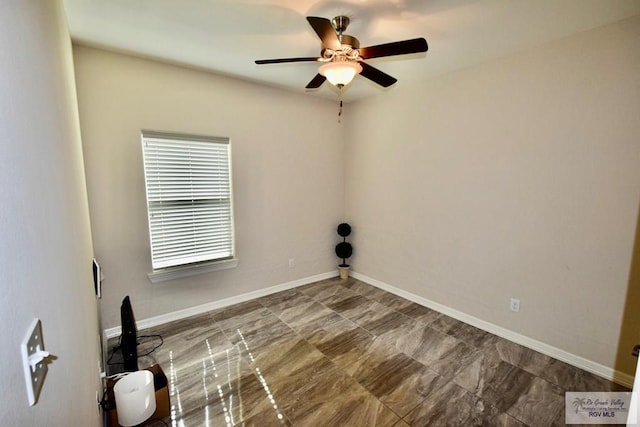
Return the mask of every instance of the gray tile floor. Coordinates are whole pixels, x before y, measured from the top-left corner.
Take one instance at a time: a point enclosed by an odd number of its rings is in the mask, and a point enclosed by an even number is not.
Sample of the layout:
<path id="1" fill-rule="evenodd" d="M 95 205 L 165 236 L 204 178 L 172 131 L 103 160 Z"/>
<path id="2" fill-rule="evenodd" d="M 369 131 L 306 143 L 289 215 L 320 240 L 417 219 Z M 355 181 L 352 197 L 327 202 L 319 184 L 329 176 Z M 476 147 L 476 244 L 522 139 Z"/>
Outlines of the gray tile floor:
<path id="1" fill-rule="evenodd" d="M 182 426 L 463 426 L 564 426 L 564 391 L 605 391 L 625 389 L 596 376 L 354 279 L 342 280 L 334 278 L 139 332 L 143 334 L 161 334 L 165 343 L 151 355 L 162 365 L 169 380 L 172 416 L 164 421 L 169 425 Z M 154 343 L 141 342 L 139 353 Z"/>

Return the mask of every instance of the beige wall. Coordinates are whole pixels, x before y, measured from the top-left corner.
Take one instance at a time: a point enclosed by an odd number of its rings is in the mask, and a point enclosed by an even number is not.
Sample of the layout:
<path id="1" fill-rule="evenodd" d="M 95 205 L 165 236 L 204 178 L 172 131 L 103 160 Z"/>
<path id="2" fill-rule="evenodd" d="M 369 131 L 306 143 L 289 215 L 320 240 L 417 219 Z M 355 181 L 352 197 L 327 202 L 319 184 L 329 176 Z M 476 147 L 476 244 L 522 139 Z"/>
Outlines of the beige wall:
<path id="1" fill-rule="evenodd" d="M 623 308 L 628 288 L 640 193 L 640 20 L 636 18 L 412 86 L 401 83 L 386 95 L 349 105 L 350 116 L 346 131 L 346 219 L 354 225 L 354 269 L 365 275 L 609 367 L 632 373 L 634 360 L 628 355 L 616 361 Z M 509 297 L 521 299 L 521 313 L 509 312 Z M 631 341 L 640 342 L 639 324 Z"/>
<path id="2" fill-rule="evenodd" d="M 634 306 L 631 269 L 640 195 L 640 122 L 640 53 L 637 45 L 640 23 L 636 18 L 449 75 L 412 84 L 400 82 L 391 92 L 348 105 L 349 113 L 341 126 L 336 123 L 334 103 L 196 71 L 79 46 L 74 50 L 95 252 L 105 268 L 103 310 L 106 328 L 119 325 L 118 308 L 123 295 L 131 295 L 139 320 L 334 270 L 335 224 L 344 217 L 354 225 L 354 269 L 358 272 L 607 367 L 633 374 L 633 361 L 626 346 L 640 340 L 638 318 L 622 312 Z M 152 285 L 146 277 L 150 266 L 139 135 L 142 128 L 230 137 L 232 141 L 239 266 L 235 269 Z M 510 297 L 521 299 L 521 313 L 515 314 L 507 309 Z M 287 269 L 287 259 L 296 257 L 296 268 Z"/>
<path id="3" fill-rule="evenodd" d="M 12 0 L 0 2 L 0 157 L 0 361 L 0 412 L 3 426 L 100 426 L 101 422 L 97 412 L 96 393 L 101 392 L 99 376 L 99 333 L 97 305 L 93 289 L 91 266 L 92 254 L 89 218 L 73 71 L 71 45 L 61 1 L 31 1 Z M 41 319 L 44 347 L 56 357 L 49 366 L 38 402 L 32 408 L 28 404 L 20 345 L 34 317 Z"/>
<path id="4" fill-rule="evenodd" d="M 305 95 L 293 94 L 202 72 L 76 45 L 74 52 L 82 132 L 95 253 L 104 268 L 104 297 L 101 303 L 105 328 L 118 326 L 120 301 L 129 294 L 138 320 L 160 315 L 324 273 L 334 271 L 337 263 L 333 250 L 336 241 L 335 226 L 341 221 L 344 210 L 344 177 L 342 129 L 337 122 L 337 104 Z M 140 137 L 141 129 L 230 137 L 232 146 L 234 196 L 237 252 L 240 261 L 237 268 L 152 285 L 146 276 L 151 269 Z M 295 268 L 288 269 L 288 258 L 295 258 Z"/>

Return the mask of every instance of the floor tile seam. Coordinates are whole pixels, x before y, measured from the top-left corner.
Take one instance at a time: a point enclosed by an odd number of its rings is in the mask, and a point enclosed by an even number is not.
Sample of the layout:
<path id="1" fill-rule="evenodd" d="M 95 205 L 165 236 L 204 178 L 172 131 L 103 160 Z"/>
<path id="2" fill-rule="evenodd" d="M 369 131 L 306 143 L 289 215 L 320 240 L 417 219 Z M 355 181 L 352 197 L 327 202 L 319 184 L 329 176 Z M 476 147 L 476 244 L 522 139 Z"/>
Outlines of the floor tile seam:
<path id="1" fill-rule="evenodd" d="M 234 427 L 246 426 L 247 421 L 250 421 L 263 412 L 265 411 L 261 411 L 251 416 L 246 419 L 244 419 L 240 420 L 232 425 Z M 281 414 L 285 419 L 285 420 L 290 426 L 295 427 L 295 425 L 291 421 L 287 415 L 281 412 Z"/>
<path id="2" fill-rule="evenodd" d="M 241 338 L 240 341 L 234 343 L 232 339 L 235 334 L 231 335 L 227 334 L 224 330 L 222 332 L 226 340 L 231 344 L 231 348 L 236 348 L 238 352 L 240 358 L 246 361 L 247 356 L 251 360 L 247 362 L 250 364 L 254 357 L 251 350 L 249 349 L 248 344 L 244 342 L 244 336 L 240 334 Z M 247 352 L 247 355 L 243 354 L 243 352 Z M 241 332 L 236 329 L 236 331 Z"/>
<path id="3" fill-rule="evenodd" d="M 329 356 L 315 344 L 312 343 L 304 337 L 302 337 L 303 340 L 318 351 L 334 365 L 334 367 L 342 373 L 350 377 L 360 385 L 362 386 L 359 381 L 350 374 L 346 369 L 351 366 L 357 362 L 362 356 L 361 354 L 357 359 L 343 367 L 335 363 L 333 359 Z"/>
<path id="4" fill-rule="evenodd" d="M 262 298 L 257 298 L 258 303 L 260 303 L 263 307 L 271 310 L 269 306 L 265 305 L 265 303 L 263 301 L 264 298 L 267 298 L 265 297 L 260 297 Z M 272 297 L 275 295 L 273 294 L 269 295 L 267 297 Z"/>
<path id="5" fill-rule="evenodd" d="M 357 378 L 352 376 L 361 386 L 369 390 L 364 384 L 375 384 L 383 380 L 385 376 L 384 373 L 373 373 L 370 375 L 364 376 L 361 381 Z M 367 371 L 375 371 L 375 368 L 379 367 L 379 364 L 374 364 L 374 366 L 367 366 Z M 348 366 L 352 366 L 358 362 L 354 360 L 354 362 Z"/>
<path id="6" fill-rule="evenodd" d="M 367 393 L 370 397 L 374 399 L 383 407 L 395 415 L 400 419 L 398 420 L 403 420 L 402 416 L 401 416 L 395 411 L 390 407 L 387 405 L 379 398 L 372 393 L 365 387 L 358 383 Z"/>
<path id="7" fill-rule="evenodd" d="M 431 324 L 437 320 L 440 316 L 440 315 L 444 315 L 441 313 L 436 311 L 436 310 L 432 310 L 435 312 L 439 314 L 439 316 L 426 322 L 415 317 L 405 314 L 408 317 L 412 319 L 417 322 L 424 324 L 426 326 L 431 326 Z"/>
<path id="8" fill-rule="evenodd" d="M 450 380 L 447 381 L 451 383 L 455 386 L 458 387 L 473 396 L 480 400 L 484 403 L 495 409 L 500 414 L 504 413 L 510 417 L 517 419 L 520 423 L 526 424 L 516 417 L 513 416 L 505 411 L 501 410 L 495 403 L 489 400 L 479 392 L 470 389 L 459 383 L 455 381 L 456 375 Z M 529 389 L 527 387 L 527 392 Z"/>
<path id="9" fill-rule="evenodd" d="M 356 359 L 345 365 L 344 368 L 339 366 L 337 367 L 340 369 L 347 375 L 350 377 L 362 387 L 366 390 L 373 395 L 365 385 L 354 375 L 349 372 L 354 371 L 354 374 L 358 372 L 358 366 L 363 362 L 361 361 L 368 356 L 365 353 L 359 355 Z"/>
<path id="10" fill-rule="evenodd" d="M 315 301 L 323 305 L 329 309 L 338 313 L 340 313 L 338 311 L 328 306 L 326 300 L 327 302 L 327 299 L 321 300 L 322 299 L 317 299 L 314 297 L 312 297 Z M 360 296 L 370 301 L 372 301 L 370 299 L 362 295 L 358 294 L 358 296 Z M 345 300 L 343 299 L 339 301 L 343 301 Z M 344 299 L 350 298 L 351 297 L 348 297 Z M 343 310 L 346 311 L 350 311 L 348 310 Z"/>
<path id="11" fill-rule="evenodd" d="M 238 344 L 233 344 L 233 341 L 231 340 L 232 336 L 229 335 L 225 329 L 220 326 L 219 323 L 217 323 L 218 328 L 219 328 L 226 340 L 234 346 Z M 214 320 L 215 322 L 219 322 L 215 320 Z M 235 331 L 234 334 L 235 336 Z"/>
<path id="12" fill-rule="evenodd" d="M 562 381 L 553 378 L 542 376 L 544 374 L 544 370 L 539 373 L 535 373 L 531 370 L 524 367 L 520 369 L 522 369 L 528 372 L 538 378 L 548 383 L 558 387 L 564 392 L 579 391 L 568 387 L 570 384 L 563 384 Z M 570 367 L 570 369 L 580 369 L 578 368 Z M 580 371 L 579 374 L 585 373 L 584 371 Z M 610 381 L 607 382 L 611 383 Z"/>
<path id="13" fill-rule="evenodd" d="M 280 317 L 280 315 L 275 312 L 269 307 L 265 306 L 266 310 L 267 309 L 282 322 L 286 324 L 289 328 L 293 330 L 293 328 Z"/>
<path id="14" fill-rule="evenodd" d="M 357 291 L 347 287 L 340 283 L 339 285 L 343 287 L 345 289 L 358 295 L 372 302 L 376 302 L 382 305 L 385 305 L 380 303 L 374 299 Z"/>
<path id="15" fill-rule="evenodd" d="M 525 423 L 524 423 L 512 416 L 503 411 L 500 411 L 500 409 L 494 405 L 489 403 L 484 399 L 472 393 L 468 393 L 477 398 L 481 401 L 486 404 L 491 408 L 494 409 L 497 414 L 496 416 L 503 414 L 520 422 L 526 427 L 530 427 Z M 425 402 L 430 396 L 426 396 L 421 402 L 406 413 L 402 419 L 407 424 L 411 425 L 408 417 L 419 407 L 425 403 Z M 486 417 L 482 417 L 483 421 L 487 421 Z M 469 391 L 463 388 L 461 388 L 466 392 Z"/>
<path id="16" fill-rule="evenodd" d="M 227 321 L 231 319 L 250 314 L 256 311 L 255 309 L 246 312 L 242 311 L 240 313 L 236 313 L 228 317 L 224 317 L 220 319 L 216 319 L 216 315 L 221 315 L 227 312 L 238 309 L 238 306 L 247 306 L 250 304 L 257 304 L 263 308 L 265 308 L 262 302 L 258 301 L 259 297 L 254 299 L 241 302 L 226 307 L 222 307 L 218 309 L 210 310 L 212 311 L 206 312 L 216 321 Z"/>
<path id="17" fill-rule="evenodd" d="M 489 401 L 484 397 L 479 395 L 456 383 L 452 380 L 448 381 L 454 385 L 454 386 L 458 387 L 467 393 L 474 398 L 480 401 L 491 409 L 495 410 L 497 415 L 504 414 L 509 417 L 515 419 L 519 422 L 526 426 L 528 425 L 516 417 L 509 414 L 505 411 L 500 410 L 500 408 L 493 403 Z"/>
<path id="18" fill-rule="evenodd" d="M 531 425 L 519 417 L 516 416 L 508 412 L 513 406 L 513 405 L 503 411 L 497 406 L 493 403 L 488 402 L 485 398 L 476 394 L 473 394 L 494 409 L 497 411 L 498 415 L 503 414 L 510 418 L 511 418 L 522 424 L 523 426 L 527 427 L 531 427 Z M 558 414 L 554 414 L 555 417 Z"/>
<path id="19" fill-rule="evenodd" d="M 332 398 L 322 402 L 317 405 L 316 411 L 322 411 L 323 408 L 330 407 L 334 402 L 337 397 Z M 392 410 L 383 403 L 367 390 L 361 386 L 363 390 L 367 397 L 373 399 L 379 403 L 383 407 L 390 411 Z M 291 425 L 294 427 L 307 427 L 307 425 L 298 423 L 291 421 Z M 291 420 L 291 417 L 288 418 Z M 392 411 L 392 413 L 396 413 Z"/>
<path id="20" fill-rule="evenodd" d="M 399 347 L 396 343 L 389 343 L 385 341 L 382 335 L 377 336 L 369 333 L 377 339 L 381 339 L 384 344 L 388 346 L 393 348 L 399 352 L 405 355 L 413 360 L 417 362 L 439 376 L 446 379 L 442 374 L 432 368 L 427 364 L 420 360 L 416 358 L 417 351 L 408 352 Z M 444 355 L 439 357 L 439 358 L 432 361 L 433 363 L 443 361 L 443 356 L 445 356 L 449 353 L 445 353 Z M 456 376 L 460 373 L 457 371 L 454 376 Z M 446 380 L 451 382 L 452 380 Z"/>
<path id="21" fill-rule="evenodd" d="M 347 319 L 350 321 L 355 324 L 360 328 L 367 332 L 370 335 L 374 337 L 374 339 L 379 337 L 385 334 L 377 334 L 373 331 L 369 329 L 368 329 L 362 324 L 358 323 L 351 319 Z"/>
<path id="22" fill-rule="evenodd" d="M 509 412 L 513 407 L 513 404 L 511 407 L 504 411 L 505 414 L 510 417 L 515 419 L 526 426 L 530 426 L 532 425 L 526 422 L 521 418 L 517 416 L 516 416 Z M 561 412 L 565 409 L 564 406 L 560 406 L 553 414 L 553 416 L 551 419 L 551 423 L 544 426 L 539 426 L 542 427 L 552 426 L 554 422 L 559 416 Z M 538 427 L 537 424 L 536 427 Z"/>
<path id="23" fill-rule="evenodd" d="M 531 425 L 516 417 L 510 414 L 505 411 L 499 411 L 499 409 L 497 408 L 500 414 L 503 414 L 508 417 L 520 423 L 524 426 L 527 427 L 531 427 Z"/>
<path id="24" fill-rule="evenodd" d="M 456 348 L 454 347 L 461 343 L 465 345 L 464 341 L 463 341 L 455 337 L 440 331 L 436 329 L 429 325 L 425 325 L 425 328 L 429 329 L 431 332 L 435 332 L 436 334 L 445 336 L 456 341 L 455 345 L 451 348 Z M 449 352 L 445 352 L 446 355 Z M 440 360 L 442 359 L 438 359 L 436 360 Z"/>
<path id="25" fill-rule="evenodd" d="M 395 343 L 391 344 L 387 344 L 391 346 L 392 346 L 398 350 L 400 352 L 411 358 L 417 362 L 420 363 L 428 368 L 430 366 L 426 364 L 420 360 L 417 359 L 416 356 L 418 354 L 417 350 L 421 347 L 417 346 L 412 352 L 408 352 L 402 349 Z M 445 352 L 445 353 L 434 360 L 431 362 L 438 362 L 443 361 L 445 356 L 446 356 L 450 353 L 449 352 Z M 376 337 L 376 339 L 381 338 L 384 342 L 384 340 L 383 336 L 387 333 L 392 332 L 394 331 L 389 331 L 384 334 L 380 335 L 376 335 L 370 332 L 372 335 Z M 453 337 L 450 337 L 455 339 L 460 342 L 461 341 Z M 420 339 L 420 343 L 424 342 Z"/>
<path id="26" fill-rule="evenodd" d="M 357 326 L 357 324 L 349 319 L 342 315 L 343 314 L 332 309 L 325 304 L 321 302 L 317 302 L 327 309 L 331 311 L 339 317 L 344 320 L 346 320 L 353 324 Z M 336 323 L 340 320 L 337 320 L 329 324 Z"/>
<path id="27" fill-rule="evenodd" d="M 344 367 L 335 363 L 331 356 L 330 356 L 316 345 L 308 341 L 307 342 L 311 345 L 332 361 L 336 366 L 339 369 L 347 375 L 351 377 L 360 384 L 360 382 L 356 380 L 356 378 L 348 372 L 349 368 L 359 361 L 365 356 L 364 352 L 356 357 L 357 358 L 344 366 Z M 343 355 L 337 355 L 336 358 L 337 358 Z M 361 330 L 357 325 L 355 326 Z M 370 335 L 366 330 L 365 332 Z M 347 320 L 349 319 L 344 319 Z"/>
<path id="28" fill-rule="evenodd" d="M 271 316 L 275 318 L 279 321 L 284 323 L 281 317 L 275 313 L 270 309 L 265 307 L 266 310 L 269 310 L 269 313 L 263 316 L 258 319 L 252 319 L 241 322 L 233 325 L 233 328 L 228 328 L 230 333 L 232 330 L 234 334 L 239 330 L 241 326 L 250 325 L 255 321 L 261 321 Z M 249 333 L 253 333 L 268 330 L 264 325 L 263 325 L 249 331 Z M 227 337 L 230 335 L 225 332 L 225 328 L 219 327 L 220 331 Z M 267 325 L 270 329 L 273 325 L 269 324 L 271 325 Z"/>
<path id="29" fill-rule="evenodd" d="M 543 377 L 540 373 L 534 372 L 531 368 L 515 363 L 510 362 L 512 361 L 505 360 L 500 356 L 498 356 L 500 362 L 504 363 L 514 368 L 522 371 L 528 374 L 545 382 L 555 386 L 561 389 L 565 392 L 569 391 L 566 386 L 560 383 L 560 381 L 556 382 L 557 381 L 552 381 L 547 378 Z M 484 350 L 481 348 L 476 349 L 480 352 Z"/>
<path id="30" fill-rule="evenodd" d="M 336 364 L 328 357 L 323 353 L 324 357 L 328 360 L 336 371 L 338 373 L 345 376 L 350 378 L 357 386 L 361 388 L 364 393 L 370 398 L 375 399 L 381 405 L 385 407 L 390 410 L 392 409 L 386 405 L 365 387 L 352 376 L 342 368 Z M 334 396 L 327 400 L 323 401 L 320 405 L 320 407 L 331 405 L 333 401 L 339 397 Z M 316 385 L 322 383 L 323 379 L 319 377 L 314 377 L 309 383 Z M 286 414 L 285 409 L 281 407 L 283 412 L 291 423 L 292 427 L 298 425 L 292 421 L 292 417 Z"/>
<path id="31" fill-rule="evenodd" d="M 382 402 L 364 383 L 368 383 L 372 381 L 371 377 L 367 377 L 365 382 L 365 378 L 362 381 L 357 378 L 349 373 L 351 367 L 352 367 L 359 363 L 364 356 L 364 354 L 355 360 L 348 364 L 343 370 L 346 374 L 353 378 L 357 383 L 375 397 Z M 437 372 L 426 365 L 401 351 L 399 352 L 403 354 L 408 357 L 412 360 L 420 364 L 427 372 L 432 374 L 436 377 L 445 379 L 447 381 L 444 377 Z M 427 399 L 428 395 L 426 395 L 416 406 L 416 407 L 423 403 Z M 394 411 L 398 416 L 402 418 L 408 415 L 411 411 L 409 411 L 403 415 L 401 415 Z M 376 379 L 382 379 L 382 374 L 380 374 L 375 376 Z M 411 410 L 415 409 L 415 407 L 411 409 Z"/>
<path id="32" fill-rule="evenodd" d="M 330 310 L 341 318 L 349 322 L 357 327 L 366 331 L 369 335 L 373 335 L 372 333 L 368 331 L 363 328 L 357 323 L 355 322 L 351 319 L 343 315 L 343 313 L 337 311 L 328 306 L 323 302 L 314 298 L 315 301 L 322 305 L 327 309 Z M 332 323 L 338 323 L 336 322 L 338 321 L 334 322 Z"/>
<path id="33" fill-rule="evenodd" d="M 361 296 L 369 300 L 370 301 L 377 303 L 385 307 L 390 310 L 394 311 L 403 315 L 409 318 L 416 320 L 418 320 L 404 313 L 399 309 L 393 307 L 380 301 L 381 296 L 380 295 L 373 297 L 365 295 L 359 292 L 349 288 L 344 287 L 347 289 L 351 290 Z M 395 295 L 383 290 L 384 294 L 393 295 Z"/>
<path id="34" fill-rule="evenodd" d="M 269 393 L 271 393 L 271 396 L 276 403 L 278 408 L 283 416 L 289 421 L 292 426 L 293 424 L 291 421 L 289 416 L 285 412 L 283 407 L 273 394 L 265 380 L 264 381 L 260 378 L 261 374 L 258 374 L 257 369 L 251 368 L 252 374 L 257 382 L 264 388 L 266 383 L 266 387 L 269 388 Z M 265 395 L 264 399 L 268 401 L 270 396 Z M 242 420 L 242 424 L 235 424 L 238 425 L 243 425 L 246 420 Z M 255 413 L 252 417 L 256 415 Z M 266 395 L 266 389 L 265 392 Z"/>
<path id="35" fill-rule="evenodd" d="M 538 374 L 532 372 L 524 368 L 520 368 L 529 373 L 535 377 L 547 383 L 557 387 L 561 389 L 564 394 L 568 391 L 573 391 L 568 389 L 565 386 L 554 381 L 552 381 Z"/>
<path id="36" fill-rule="evenodd" d="M 138 338 L 143 337 L 148 337 L 159 336 L 164 344 L 177 337 L 181 340 L 188 342 L 194 341 L 194 338 L 188 339 L 183 338 L 184 334 L 189 332 L 196 328 L 203 329 L 196 335 L 201 336 L 205 336 L 208 338 L 218 332 L 225 333 L 215 319 L 209 317 L 210 324 L 205 327 L 199 327 L 197 324 L 195 327 L 187 328 L 176 333 L 172 331 L 170 334 L 162 334 L 162 329 L 158 330 L 157 327 L 146 328 L 138 331 Z"/>
<path id="37" fill-rule="evenodd" d="M 287 321 L 281 317 L 282 312 L 281 314 L 279 314 L 275 313 L 271 308 L 267 307 L 266 308 L 268 309 L 283 323 L 297 335 L 306 342 L 313 346 L 298 330 L 303 328 L 307 326 L 311 326 L 311 323 L 306 321 L 298 328 L 295 327 Z M 326 305 L 325 308 L 327 308 Z"/>
<path id="38" fill-rule="evenodd" d="M 376 333 L 371 329 L 367 329 L 366 324 L 370 328 L 379 328 L 386 324 L 390 322 L 381 322 L 382 320 L 387 314 L 383 315 L 385 316 L 379 318 L 373 319 L 366 319 L 366 318 L 359 323 L 352 319 L 348 319 L 357 324 L 362 328 L 366 330 L 375 336 L 380 336 L 390 332 L 393 330 L 397 329 L 406 324 L 407 323 L 403 323 L 392 329 L 381 333 Z M 405 317 L 402 313 L 395 312 Z"/>
<path id="39" fill-rule="evenodd" d="M 361 294 L 359 295 L 365 298 L 374 303 L 380 304 L 381 305 L 392 313 L 387 313 L 390 315 L 395 314 L 399 315 L 409 321 L 419 322 L 424 324 L 426 326 L 433 322 L 438 318 L 432 319 L 428 322 L 424 322 L 414 317 L 408 315 L 397 309 L 374 299 Z M 443 313 L 438 313 L 441 314 Z"/>
<path id="40" fill-rule="evenodd" d="M 424 403 L 424 400 L 426 400 L 426 397 L 423 399 L 418 403 L 410 409 L 406 411 L 407 412 L 403 415 L 402 415 L 398 412 L 394 410 L 379 399 L 377 400 L 384 406 L 393 413 L 401 420 L 405 422 L 407 424 L 412 425 L 404 418 L 406 417 L 414 410 L 419 406 Z M 371 393 L 374 397 L 376 396 Z"/>
<path id="41" fill-rule="evenodd" d="M 390 306 L 381 302 L 377 298 L 372 298 L 356 291 L 353 291 L 366 298 L 369 300 L 384 306 L 386 308 L 402 315 L 402 316 L 423 324 L 430 327 L 434 330 L 459 340 L 461 339 L 445 330 L 439 329 L 431 324 L 433 323 L 443 316 L 447 316 L 445 314 L 433 309 L 429 309 L 439 314 L 439 316 L 426 322 L 422 321 L 403 312 L 399 309 Z M 474 327 L 464 322 L 460 321 L 458 322 L 463 323 L 465 326 Z M 382 291 L 392 295 L 394 295 L 386 291 Z M 422 307 L 429 308 L 419 304 Z M 349 288 L 345 289 L 353 290 Z"/>
<path id="42" fill-rule="evenodd" d="M 393 308 L 387 306 L 383 306 L 394 313 L 388 313 L 389 315 L 396 314 L 400 315 L 403 318 L 402 323 L 399 327 L 401 327 L 404 325 L 410 324 L 414 322 L 423 326 L 431 328 L 432 330 L 451 337 L 455 339 L 460 340 L 459 339 L 450 335 L 440 331 L 430 325 L 435 319 L 428 322 L 424 322 L 420 320 L 407 315 Z M 355 323 L 375 336 L 385 335 L 384 334 L 379 335 L 368 329 L 367 329 L 362 325 L 349 318 L 345 317 L 352 322 Z M 374 323 L 375 321 L 369 321 L 363 322 L 364 324 L 369 323 Z M 387 331 L 386 333 L 391 332 Z"/>
<path id="43" fill-rule="evenodd" d="M 396 413 L 401 419 L 403 421 L 407 424 L 411 426 L 408 416 L 414 412 L 417 408 L 424 404 L 424 403 L 428 397 L 429 396 L 425 396 L 424 399 L 423 399 L 409 410 L 402 416 Z"/>
<path id="44" fill-rule="evenodd" d="M 258 303 L 259 302 L 264 308 L 268 310 L 273 314 L 279 317 L 278 313 L 274 311 L 273 306 L 276 306 L 280 304 L 273 304 L 267 305 L 262 301 L 261 300 L 265 297 L 259 299 Z M 303 296 L 312 299 L 312 298 L 303 293 L 299 292 L 297 293 L 301 296 Z M 282 312 L 286 311 L 288 309 L 294 307 L 286 307 L 286 308 L 282 310 Z"/>
<path id="45" fill-rule="evenodd" d="M 500 416 L 502 414 L 517 421 L 525 426 L 528 426 L 528 424 L 517 418 L 507 413 L 506 411 L 502 411 L 495 405 L 486 401 L 486 400 L 479 396 L 475 395 L 475 396 L 479 398 L 483 403 L 488 404 L 489 407 L 494 409 L 496 412 L 496 417 Z"/>
<path id="46" fill-rule="evenodd" d="M 467 345 L 465 341 L 464 338 L 459 336 L 459 335 L 452 332 L 452 328 L 441 328 L 436 325 L 434 325 L 435 321 L 434 319 L 434 322 L 430 322 L 429 327 L 435 331 L 436 331 L 442 334 L 453 338 L 461 342 L 465 343 L 465 345 Z M 472 326 L 465 323 L 460 321 L 460 323 L 464 323 L 462 324 L 469 326 Z M 473 348 L 478 348 L 480 347 L 476 347 L 474 345 Z M 469 347 L 473 347 L 469 345 L 468 345 Z"/>
<path id="47" fill-rule="evenodd" d="M 335 368 L 345 374 L 351 376 L 346 372 L 339 366 L 324 352 L 316 345 L 311 342 L 304 336 L 300 334 L 296 328 L 291 325 L 284 320 L 280 316 L 276 315 L 280 321 L 281 321 L 295 333 L 299 338 L 322 354 Z M 308 322 L 303 326 L 311 326 Z"/>
<path id="48" fill-rule="evenodd" d="M 448 381 L 452 383 L 456 386 L 462 389 L 486 403 L 496 408 L 501 413 L 507 413 L 507 410 L 501 410 L 496 404 L 496 402 L 493 402 L 483 395 L 482 391 L 479 389 L 485 390 L 488 388 L 484 387 L 476 387 L 472 389 L 468 388 L 456 381 L 456 379 L 460 373 L 457 373 Z M 529 382 L 525 391 L 518 396 L 522 396 L 529 392 L 531 385 Z M 495 387 L 490 388 L 497 390 L 499 389 Z M 519 418 L 518 420 L 522 422 Z M 510 414 L 507 415 L 512 416 Z"/>
<path id="49" fill-rule="evenodd" d="M 522 423 L 522 424 L 529 425 L 529 424 L 519 417 L 515 415 L 510 412 L 514 406 L 523 396 L 527 396 L 531 390 L 534 382 L 533 380 L 528 382 L 525 389 L 520 392 L 514 402 L 507 408 L 503 412 Z M 516 369 L 519 369 L 535 378 L 536 376 L 512 364 Z M 559 407 L 554 414 L 554 421 L 557 417 L 559 411 L 563 409 L 562 407 Z"/>
<path id="50" fill-rule="evenodd" d="M 228 340 L 239 330 L 241 326 L 244 326 L 252 323 L 252 321 L 262 320 L 269 316 L 267 315 L 259 317 L 261 319 L 244 320 L 240 322 L 236 323 L 232 323 L 231 326 L 222 327 L 219 323 L 218 327 L 220 331 Z M 224 321 L 229 320 L 228 318 Z"/>
<path id="51" fill-rule="evenodd" d="M 453 378 L 449 380 L 437 371 L 433 369 L 433 368 L 421 361 L 415 358 L 413 354 L 409 354 L 398 348 L 398 350 L 416 362 L 419 363 L 432 373 L 433 373 L 439 377 L 443 378 L 444 380 L 448 382 L 452 382 Z"/>
<path id="52" fill-rule="evenodd" d="M 364 385 L 359 383 L 370 395 L 378 400 L 378 401 L 404 421 L 408 423 L 405 419 L 410 413 L 425 402 L 429 396 L 421 396 L 416 404 L 409 409 L 405 410 L 404 413 L 399 412 L 395 410 L 390 406 L 384 403 L 383 398 L 376 396 L 376 394 Z"/>
<path id="53" fill-rule="evenodd" d="M 300 332 L 292 325 L 283 319 L 278 315 L 275 316 L 292 331 L 299 339 L 303 340 L 314 347 L 315 349 L 315 346 L 309 342 L 306 338 L 307 337 L 302 336 Z"/>
<path id="54" fill-rule="evenodd" d="M 340 374 L 351 377 L 338 366 L 328 357 L 322 353 L 323 357 L 331 366 L 331 368 L 325 370 L 321 373 L 314 375 L 309 376 L 306 380 L 305 384 L 313 386 L 321 384 L 327 380 L 323 378 L 323 374 L 330 373 L 334 371 Z M 252 372 L 254 376 L 256 376 L 257 381 L 262 385 L 262 382 L 258 375 L 257 370 L 252 368 Z M 278 405 L 282 411 L 286 411 L 285 410 L 283 405 Z M 287 397 L 282 397 L 281 404 L 286 398 Z M 305 371 L 309 369 L 308 366 L 304 368 Z M 294 397 L 294 401 L 300 398 L 298 397 Z M 287 415 L 287 416 L 291 421 L 291 417 Z"/>
<path id="55" fill-rule="evenodd" d="M 316 345 L 312 343 L 305 337 L 299 333 L 297 329 L 282 318 L 278 315 L 274 313 L 275 316 L 292 330 L 301 339 L 321 353 L 331 361 L 336 367 L 344 372 L 344 370 L 334 363 L 332 359 Z M 341 319 L 349 322 L 357 328 L 362 329 L 359 325 L 347 318 L 341 315 L 342 314 L 335 311 L 328 307 L 323 303 L 319 301 L 314 299 L 317 302 L 335 314 Z M 299 328 L 303 328 L 306 326 L 311 326 L 311 323 L 306 323 Z M 336 323 L 341 320 L 337 320 L 329 324 Z M 363 329 L 368 334 L 373 336 L 371 333 Z"/>

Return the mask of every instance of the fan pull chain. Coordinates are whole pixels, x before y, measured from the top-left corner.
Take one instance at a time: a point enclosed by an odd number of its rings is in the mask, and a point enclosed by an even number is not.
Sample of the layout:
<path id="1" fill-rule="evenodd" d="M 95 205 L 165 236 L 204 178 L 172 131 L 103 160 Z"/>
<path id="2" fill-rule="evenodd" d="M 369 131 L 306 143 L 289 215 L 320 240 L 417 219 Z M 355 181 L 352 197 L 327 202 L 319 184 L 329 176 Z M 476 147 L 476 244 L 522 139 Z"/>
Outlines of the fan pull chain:
<path id="1" fill-rule="evenodd" d="M 343 88 L 339 88 L 339 104 L 338 119 L 338 123 L 341 123 L 341 117 L 343 110 L 342 90 L 342 89 Z"/>

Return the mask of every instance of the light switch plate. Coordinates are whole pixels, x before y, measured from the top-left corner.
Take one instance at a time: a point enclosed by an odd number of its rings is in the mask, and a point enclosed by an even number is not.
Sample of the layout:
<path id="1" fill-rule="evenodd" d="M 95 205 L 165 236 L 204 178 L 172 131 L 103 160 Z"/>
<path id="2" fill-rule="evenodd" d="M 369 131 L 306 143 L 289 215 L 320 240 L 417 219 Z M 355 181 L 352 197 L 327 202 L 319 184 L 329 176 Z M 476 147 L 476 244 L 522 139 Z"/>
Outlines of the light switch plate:
<path id="1" fill-rule="evenodd" d="M 21 345 L 21 351 L 26 382 L 29 405 L 33 406 L 37 401 L 47 370 L 47 364 L 44 358 L 44 349 L 40 319 L 33 320 Z M 41 356 L 41 360 L 37 361 Z"/>

